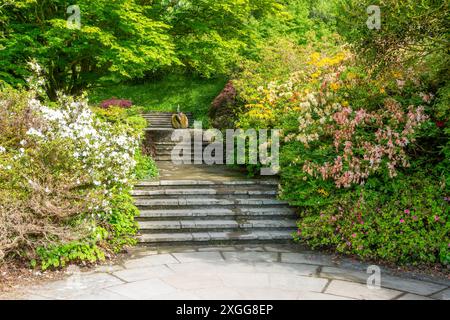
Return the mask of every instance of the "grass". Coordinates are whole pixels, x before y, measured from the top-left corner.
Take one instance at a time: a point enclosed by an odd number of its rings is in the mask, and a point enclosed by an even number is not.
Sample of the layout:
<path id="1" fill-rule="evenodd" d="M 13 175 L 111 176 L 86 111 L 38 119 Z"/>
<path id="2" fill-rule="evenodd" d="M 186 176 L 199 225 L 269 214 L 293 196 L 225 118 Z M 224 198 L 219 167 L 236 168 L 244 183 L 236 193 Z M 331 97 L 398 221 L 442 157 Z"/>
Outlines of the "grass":
<path id="1" fill-rule="evenodd" d="M 89 93 L 89 98 L 92 104 L 97 104 L 104 100 L 114 97 L 122 99 L 128 99 L 132 101 L 135 106 L 143 107 L 145 111 L 157 111 L 176 112 L 179 104 L 181 112 L 192 112 L 196 120 L 203 121 L 208 123 L 208 117 L 207 115 L 209 107 L 214 98 L 219 94 L 226 84 L 226 79 L 202 79 L 185 76 L 175 75 L 170 75 L 165 78 L 156 82 L 149 82 L 141 84 L 131 84 L 125 83 L 107 87 L 96 88 Z"/>

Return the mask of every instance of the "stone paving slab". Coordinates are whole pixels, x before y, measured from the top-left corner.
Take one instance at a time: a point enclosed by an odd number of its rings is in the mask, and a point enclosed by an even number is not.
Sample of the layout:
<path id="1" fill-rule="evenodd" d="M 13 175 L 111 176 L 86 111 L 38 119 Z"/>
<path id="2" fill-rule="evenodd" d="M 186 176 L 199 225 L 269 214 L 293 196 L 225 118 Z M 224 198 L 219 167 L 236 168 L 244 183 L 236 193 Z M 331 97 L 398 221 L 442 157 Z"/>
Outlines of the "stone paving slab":
<path id="1" fill-rule="evenodd" d="M 281 260 L 282 262 L 293 263 L 297 263 L 310 264 L 326 266 L 332 266 L 335 264 L 334 263 L 331 256 L 322 255 L 318 254 L 313 254 L 293 253 L 281 253 Z"/>
<path id="2" fill-rule="evenodd" d="M 147 280 L 139 281 L 135 282 L 127 283 L 121 285 L 110 287 L 106 290 L 124 296 L 131 299 L 136 299 L 141 300 L 150 299 L 155 296 L 165 294 L 173 293 L 177 291 L 176 288 L 171 286 L 159 279 L 151 279 Z"/>
<path id="3" fill-rule="evenodd" d="M 421 281 L 413 279 L 404 279 L 387 275 L 383 275 L 381 279 L 384 287 L 399 290 L 408 292 L 424 296 L 430 295 L 446 289 L 447 286 L 432 283 L 424 281 Z"/>
<path id="4" fill-rule="evenodd" d="M 245 246 L 243 249 L 243 251 L 256 252 L 262 252 L 267 251 L 263 248 L 265 247 L 257 246 Z"/>
<path id="5" fill-rule="evenodd" d="M 261 262 L 274 262 L 278 261 L 278 255 L 277 253 L 265 252 L 224 252 L 223 254 L 226 260 L 228 261 Z"/>
<path id="6" fill-rule="evenodd" d="M 212 287 L 214 288 L 210 288 L 194 290 L 193 293 L 197 295 L 201 300 L 240 300 L 244 299 L 244 296 L 240 294 L 239 290 L 231 288 L 223 287 Z"/>
<path id="7" fill-rule="evenodd" d="M 261 288 L 261 289 L 270 287 L 269 280 L 269 275 L 265 273 L 246 273 L 230 272 L 228 273 L 219 274 L 220 279 L 221 279 L 226 287 L 237 288 Z"/>
<path id="8" fill-rule="evenodd" d="M 237 290 L 244 300 L 295 300 L 299 297 L 299 292 L 297 291 L 288 290 L 272 288 L 257 289 L 253 288 L 247 288 L 243 289 L 239 289 Z"/>
<path id="9" fill-rule="evenodd" d="M 450 300 L 450 289 L 447 289 L 433 295 L 432 298 L 436 299 L 445 300 Z"/>
<path id="10" fill-rule="evenodd" d="M 297 300 L 355 300 L 355 299 L 348 297 L 338 296 L 330 294 L 313 292 L 300 292 L 297 298 Z"/>
<path id="11" fill-rule="evenodd" d="M 368 289 L 367 285 L 345 281 L 337 280 L 333 280 L 326 289 L 325 293 L 357 299 L 372 300 L 380 300 L 393 299 L 401 295 L 403 292 L 384 288 L 376 289 Z"/>
<path id="12" fill-rule="evenodd" d="M 147 300 L 173 300 L 184 301 L 186 300 L 191 301 L 196 300 L 200 300 L 200 297 L 192 291 L 186 290 L 177 290 L 177 291 L 165 294 L 157 295 L 151 297 Z"/>
<path id="13" fill-rule="evenodd" d="M 363 272 L 347 269 L 335 267 L 327 267 L 325 266 L 321 269 L 320 276 L 323 277 L 331 279 L 349 281 L 353 282 L 366 283 L 369 275 L 365 272 Z"/>
<path id="14" fill-rule="evenodd" d="M 206 247 L 202 247 L 198 248 L 198 251 L 203 252 L 211 252 L 218 251 L 216 252 L 223 251 L 235 251 L 236 249 L 235 247 L 231 246 L 208 246 Z"/>
<path id="15" fill-rule="evenodd" d="M 231 262 L 194 262 L 192 263 L 184 263 L 176 265 L 174 264 L 167 266 L 171 269 L 178 273 L 189 274 L 196 274 L 200 272 L 203 274 L 211 274 L 226 273 L 231 271 L 235 272 L 244 273 L 254 273 L 255 269 L 254 265 L 249 263 Z"/>
<path id="16" fill-rule="evenodd" d="M 151 266 L 162 265 L 166 264 L 179 263 L 171 254 L 159 254 L 157 255 L 152 255 L 140 258 L 127 261 L 124 265 L 127 269 L 134 268 L 139 268 Z"/>
<path id="17" fill-rule="evenodd" d="M 189 300 L 216 299 L 226 300 L 237 299 L 284 299 L 317 300 L 374 299 L 407 300 L 450 299 L 450 281 L 440 278 L 436 282 L 393 276 L 382 270 L 380 290 L 367 288 L 366 280 L 369 275 L 361 270 L 361 264 L 355 263 L 355 268 L 351 269 L 348 260 L 345 269 L 334 262 L 334 256 L 307 252 L 296 252 L 292 246 L 265 246 L 248 246 L 215 246 L 167 248 L 140 248 L 133 251 L 125 258 L 117 264 L 100 266 L 86 272 L 75 273 L 62 280 L 54 281 L 19 289 L 12 297 L 37 300 L 54 299 L 91 300 L 154 299 Z"/>
<path id="18" fill-rule="evenodd" d="M 80 293 L 80 294 L 74 297 L 73 296 L 73 300 L 131 300 L 131 298 L 120 294 L 109 291 L 105 289 L 103 289 L 93 292 Z"/>
<path id="19" fill-rule="evenodd" d="M 161 266 L 157 266 L 138 268 L 129 269 L 118 271 L 113 273 L 113 275 L 122 280 L 126 282 L 132 282 L 144 280 L 153 279 L 166 276 L 173 275 L 176 273 L 165 265 Z"/>
<path id="20" fill-rule="evenodd" d="M 397 300 L 434 300 L 434 299 L 427 297 L 422 296 L 414 294 L 412 294 L 408 293 L 398 298 Z"/>
<path id="21" fill-rule="evenodd" d="M 220 252 L 193 252 L 191 253 L 174 253 L 173 255 L 176 259 L 182 263 L 192 262 L 213 261 L 218 261 L 223 262 L 224 260 Z"/>
<path id="22" fill-rule="evenodd" d="M 52 299 L 73 299 L 80 295 L 80 292 L 84 292 L 88 295 L 107 287 L 124 284 L 125 282 L 109 274 L 105 273 L 85 274 L 81 273 L 79 276 L 72 275 L 64 280 L 54 281 L 49 283 L 44 286 L 33 286 L 27 290 L 30 294 Z"/>
<path id="23" fill-rule="evenodd" d="M 284 274 L 276 273 L 274 274 L 270 274 L 270 287 L 280 289 L 313 292 L 321 292 L 325 287 L 329 281 L 325 279 L 310 277 L 294 275 L 287 273 Z"/>
<path id="24" fill-rule="evenodd" d="M 184 274 L 176 274 L 164 277 L 159 278 L 166 283 L 177 289 L 186 290 L 202 289 L 218 287 L 222 287 L 223 283 L 219 275 L 215 274 L 192 274 L 188 276 Z"/>
<path id="25" fill-rule="evenodd" d="M 270 274 L 274 273 L 285 274 L 287 273 L 292 275 L 313 276 L 316 274 L 319 266 L 302 264 L 298 264 L 276 263 L 255 263 L 254 268 L 256 272 L 264 272 Z"/>

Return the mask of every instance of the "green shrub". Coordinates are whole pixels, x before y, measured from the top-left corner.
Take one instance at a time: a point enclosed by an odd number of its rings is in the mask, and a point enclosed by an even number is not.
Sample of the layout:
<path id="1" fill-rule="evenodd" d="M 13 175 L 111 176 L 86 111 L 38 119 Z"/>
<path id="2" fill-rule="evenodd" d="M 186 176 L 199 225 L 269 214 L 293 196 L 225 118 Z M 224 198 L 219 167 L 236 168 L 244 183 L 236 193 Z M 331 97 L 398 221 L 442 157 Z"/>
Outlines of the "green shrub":
<path id="1" fill-rule="evenodd" d="M 139 211 L 134 204 L 134 202 L 128 191 L 118 190 L 118 192 L 113 195 L 111 202 L 112 209 L 110 213 L 104 214 L 102 218 L 105 220 L 105 228 L 107 232 L 106 240 L 108 244 L 114 252 L 119 252 L 123 247 L 135 245 L 136 241 L 135 236 L 138 230 L 138 226 L 135 218 L 139 215 Z"/>
<path id="2" fill-rule="evenodd" d="M 296 240 L 308 243 L 314 248 L 335 248 L 338 252 L 357 255 L 362 258 L 375 259 L 382 259 L 390 262 L 415 264 L 424 263 L 437 263 L 448 264 L 450 256 L 450 219 L 449 202 L 443 199 L 443 191 L 430 177 L 423 173 L 408 172 L 394 179 L 384 179 L 375 178 L 371 179 L 363 186 L 356 186 L 349 190 L 318 191 L 310 200 L 316 199 L 315 203 L 310 202 L 308 206 L 303 206 L 301 210 L 298 232 L 295 236 Z"/>
<path id="3" fill-rule="evenodd" d="M 136 153 L 136 158 L 135 156 L 136 162 L 135 177 L 137 180 L 141 180 L 158 177 L 159 174 L 158 169 L 155 162 L 151 157 L 144 155 L 143 155 L 141 151 L 140 151 Z"/>
<path id="4" fill-rule="evenodd" d="M 92 263 L 121 250 L 125 246 L 136 244 L 134 237 L 137 231 L 137 225 L 134 219 L 138 213 L 129 194 L 137 175 L 152 174 L 155 168 L 151 159 L 142 159 L 139 147 L 146 121 L 133 110 L 117 110 L 113 108 L 94 114 L 84 100 L 76 100 L 67 96 L 61 96 L 56 103 L 52 104 L 37 100 L 34 92 L 21 92 L 9 90 L 0 93 L 0 179 L 0 259 L 22 258 L 43 269 L 54 267 L 64 267 L 68 262 L 83 263 Z"/>
<path id="5" fill-rule="evenodd" d="M 36 249 L 36 253 L 39 260 L 32 259 L 30 263 L 32 267 L 36 267 L 38 263 L 39 263 L 42 270 L 46 270 L 50 268 L 60 268 L 65 266 L 70 263 L 75 263 L 86 262 L 93 263 L 105 260 L 105 253 L 96 243 L 96 241 L 87 242 L 86 239 L 82 242 L 73 242 L 61 245 L 57 245 L 46 247 L 40 247 Z"/>

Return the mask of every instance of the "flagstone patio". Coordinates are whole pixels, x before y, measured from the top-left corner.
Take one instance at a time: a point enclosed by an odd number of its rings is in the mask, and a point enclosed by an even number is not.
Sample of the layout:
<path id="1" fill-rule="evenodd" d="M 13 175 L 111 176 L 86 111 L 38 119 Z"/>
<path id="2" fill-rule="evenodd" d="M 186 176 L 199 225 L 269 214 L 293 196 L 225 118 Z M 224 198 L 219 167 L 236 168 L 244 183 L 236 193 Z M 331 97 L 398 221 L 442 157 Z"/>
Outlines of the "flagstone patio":
<path id="1" fill-rule="evenodd" d="M 365 299 L 401 300 L 410 299 L 426 300 L 433 299 L 450 299 L 450 280 L 442 278 L 426 278 L 403 274 L 397 275 L 394 271 L 381 268 L 381 288 L 368 288 L 367 279 L 371 275 L 367 273 L 368 265 L 349 259 L 338 258 L 334 256 L 301 250 L 296 246 L 276 245 L 250 246 L 185 247 L 179 248 L 171 247 L 154 249 L 142 247 L 136 248 L 115 264 L 99 266 L 92 270 L 84 272 L 77 272 L 75 267 L 71 268 L 65 279 L 41 284 L 25 288 L 17 288 L 16 292 L 4 298 L 23 299 L 75 299 L 79 300 L 118 299 L 153 299 L 188 300 L 217 299 L 223 300 L 234 299 L 271 299 L 330 300 Z"/>

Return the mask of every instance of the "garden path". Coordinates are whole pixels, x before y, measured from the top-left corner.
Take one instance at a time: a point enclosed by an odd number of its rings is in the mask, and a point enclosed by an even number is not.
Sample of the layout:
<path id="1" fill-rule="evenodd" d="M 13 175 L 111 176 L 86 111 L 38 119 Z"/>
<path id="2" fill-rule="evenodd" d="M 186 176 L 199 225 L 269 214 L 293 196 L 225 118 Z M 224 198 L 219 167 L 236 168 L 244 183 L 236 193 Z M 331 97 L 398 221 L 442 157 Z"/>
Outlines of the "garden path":
<path id="1" fill-rule="evenodd" d="M 370 299 L 385 300 L 413 300 L 450 299 L 450 280 L 441 278 L 427 278 L 402 272 L 400 277 L 397 272 L 381 267 L 380 288 L 369 288 L 366 283 L 369 276 L 367 269 L 368 265 L 349 259 L 307 251 L 296 246 L 282 245 L 247 245 L 245 246 L 216 246 L 162 247 L 155 249 L 140 247 L 134 249 L 115 263 L 103 265 L 91 270 L 75 272 L 69 272 L 64 279 L 21 288 L 2 298 L 29 299 L 77 299 L 81 300 L 120 299 L 143 299 L 198 300 L 211 299 L 230 300 L 235 299 L 326 300 Z"/>

